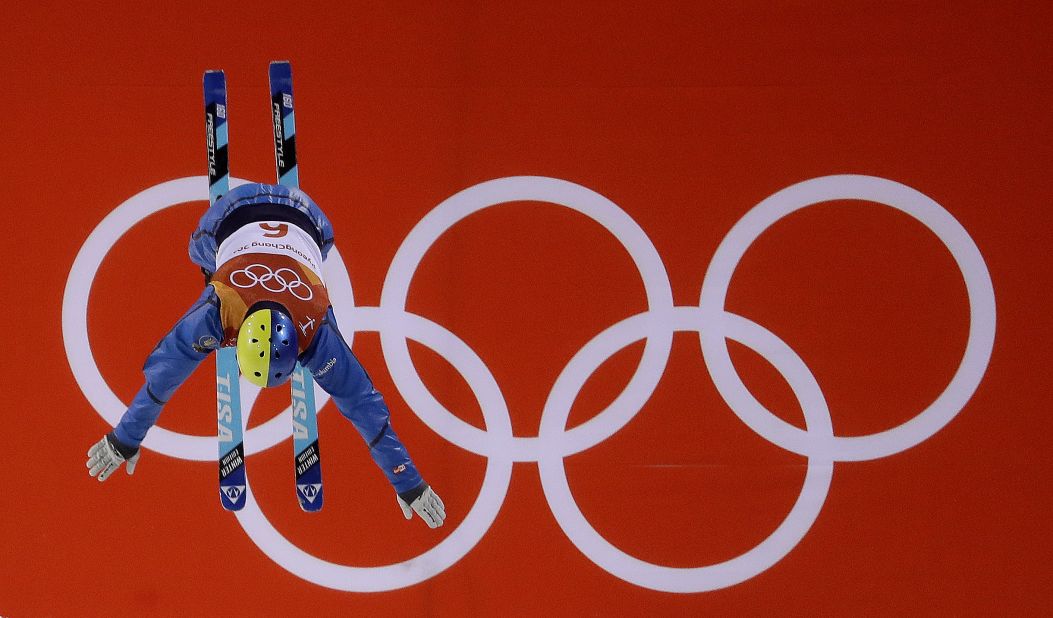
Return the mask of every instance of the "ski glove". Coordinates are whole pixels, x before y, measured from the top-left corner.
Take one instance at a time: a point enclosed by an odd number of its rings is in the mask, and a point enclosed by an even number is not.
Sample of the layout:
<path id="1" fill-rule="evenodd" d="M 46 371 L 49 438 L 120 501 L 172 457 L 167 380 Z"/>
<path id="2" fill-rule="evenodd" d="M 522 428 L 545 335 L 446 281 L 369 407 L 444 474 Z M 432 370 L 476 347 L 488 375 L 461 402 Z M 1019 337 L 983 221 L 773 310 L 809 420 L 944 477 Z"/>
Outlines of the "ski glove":
<path id="1" fill-rule="evenodd" d="M 446 516 L 444 504 L 439 496 L 427 484 L 423 483 L 415 489 L 397 495 L 398 502 L 406 519 L 411 520 L 415 511 L 431 528 L 441 527 Z"/>
<path id="2" fill-rule="evenodd" d="M 139 448 L 131 449 L 117 441 L 111 432 L 90 448 L 87 454 L 88 458 L 86 466 L 89 470 L 90 477 L 97 477 L 100 482 L 105 481 L 122 463 L 127 462 L 127 474 L 132 475 L 139 458 Z"/>

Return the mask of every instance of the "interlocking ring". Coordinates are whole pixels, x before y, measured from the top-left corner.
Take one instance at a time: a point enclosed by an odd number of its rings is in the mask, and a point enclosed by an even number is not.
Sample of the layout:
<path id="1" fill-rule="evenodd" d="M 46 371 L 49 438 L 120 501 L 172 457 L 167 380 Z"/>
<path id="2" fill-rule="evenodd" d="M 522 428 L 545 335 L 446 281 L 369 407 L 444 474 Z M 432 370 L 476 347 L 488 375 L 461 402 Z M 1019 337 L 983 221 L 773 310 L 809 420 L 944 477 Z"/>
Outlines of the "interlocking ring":
<path id="1" fill-rule="evenodd" d="M 918 191 L 887 179 L 840 174 L 808 180 L 779 191 L 750 210 L 725 237 L 706 272 L 698 307 L 674 306 L 667 272 L 653 244 L 640 227 L 613 202 L 585 187 L 550 177 L 511 177 L 484 182 L 446 199 L 413 228 L 394 258 L 383 288 L 379 307 L 354 307 L 347 276 L 326 278 L 348 338 L 356 331 L 378 331 L 393 381 L 412 410 L 441 437 L 488 460 L 481 492 L 463 521 L 445 540 L 421 555 L 398 564 L 371 568 L 334 564 L 306 553 L 281 535 L 266 518 L 249 490 L 246 507 L 236 515 L 241 526 L 265 554 L 291 573 L 322 586 L 349 591 L 394 590 L 424 581 L 455 564 L 479 542 L 492 524 L 507 494 L 513 462 L 537 462 L 545 495 L 561 529 L 582 553 L 607 572 L 638 586 L 679 593 L 708 591 L 734 585 L 761 573 L 786 556 L 807 533 L 825 502 L 835 462 L 873 459 L 903 451 L 929 438 L 961 411 L 985 374 L 993 344 L 996 317 L 993 287 L 983 258 L 965 229 L 940 205 Z M 821 202 L 856 199 L 887 205 L 918 219 L 948 247 L 964 278 L 969 301 L 970 329 L 963 361 L 943 393 L 916 417 L 895 428 L 867 436 L 836 437 L 827 403 L 813 374 L 791 347 L 762 326 L 723 309 L 732 274 L 745 251 L 763 231 L 791 212 Z M 591 526 L 577 505 L 567 482 L 563 459 L 605 441 L 641 411 L 663 375 L 675 332 L 699 332 L 705 363 L 722 398 L 746 425 L 773 444 L 806 457 L 809 463 L 800 496 L 781 524 L 758 546 L 726 562 L 693 568 L 672 568 L 645 562 L 614 547 Z M 620 241 L 632 259 L 644 283 L 648 309 L 606 328 L 577 352 L 557 378 L 543 407 L 538 437 L 514 437 L 505 399 L 490 369 L 465 342 L 440 325 L 405 310 L 410 282 L 426 252 L 443 233 L 468 215 L 498 204 L 521 201 L 544 202 L 570 208 L 601 224 Z M 108 247 L 92 246 L 96 228 L 75 261 L 64 297 L 63 322 L 67 354 L 80 386 L 94 406 L 111 423 L 116 422 L 111 400 L 105 410 L 98 405 L 98 391 L 109 387 L 88 372 L 78 354 L 91 356 L 86 344 L 69 335 L 84 331 L 89 286 L 99 262 Z M 744 385 L 727 355 L 728 338 L 749 347 L 766 359 L 787 381 L 805 414 L 805 430 L 792 426 L 765 409 Z M 441 355 L 459 372 L 478 399 L 486 429 L 474 428 L 444 408 L 423 383 L 408 355 L 407 340 L 415 340 Z M 565 429 L 570 409 L 587 379 L 613 354 L 642 339 L 645 351 L 628 385 L 603 412 L 575 428 Z M 175 436 L 156 427 L 143 445 L 168 454 L 179 451 L 169 444 Z M 207 198 L 205 179 L 199 176 L 197 199 Z"/>
<path id="2" fill-rule="evenodd" d="M 244 289 L 252 288 L 258 285 L 269 292 L 278 293 L 287 291 L 292 295 L 302 301 L 310 301 L 313 297 L 313 292 L 310 286 L 302 281 L 297 273 L 291 269 L 286 267 L 280 268 L 275 271 L 268 266 L 263 264 L 256 263 L 230 273 L 229 280 L 232 285 Z M 296 290 L 300 288 L 306 289 L 305 296 L 298 294 Z M 283 277 L 281 272 L 286 272 L 290 276 Z M 257 269 L 262 274 L 257 274 Z M 267 285 L 273 280 L 273 284 Z"/>

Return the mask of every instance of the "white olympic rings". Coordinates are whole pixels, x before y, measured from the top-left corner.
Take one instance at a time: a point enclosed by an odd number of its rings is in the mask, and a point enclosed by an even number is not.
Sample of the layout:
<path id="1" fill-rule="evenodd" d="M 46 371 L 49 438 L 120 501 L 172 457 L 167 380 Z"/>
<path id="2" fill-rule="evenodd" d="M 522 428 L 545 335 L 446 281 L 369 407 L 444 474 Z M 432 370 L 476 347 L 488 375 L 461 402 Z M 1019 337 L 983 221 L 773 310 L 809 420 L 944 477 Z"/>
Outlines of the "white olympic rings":
<path id="1" fill-rule="evenodd" d="M 414 227 L 396 254 L 384 284 L 379 307 L 354 307 L 348 277 L 327 275 L 330 293 L 348 339 L 357 331 L 378 331 L 392 378 L 409 406 L 429 427 L 450 442 L 489 459 L 480 494 L 463 521 L 446 539 L 420 556 L 398 564 L 371 568 L 334 564 L 306 553 L 282 536 L 264 516 L 251 492 L 237 520 L 260 549 L 282 567 L 305 580 L 338 590 L 373 591 L 397 589 L 427 580 L 462 559 L 483 538 L 504 502 L 514 462 L 537 462 L 550 510 L 571 542 L 594 563 L 621 579 L 651 589 L 682 593 L 707 591 L 734 585 L 761 573 L 786 556 L 807 533 L 825 502 L 835 462 L 873 459 L 903 451 L 929 438 L 961 411 L 982 379 L 992 351 L 995 328 L 995 300 L 988 269 L 970 236 L 946 210 L 920 192 L 887 179 L 840 174 L 808 180 L 779 191 L 753 208 L 733 227 L 719 247 L 704 278 L 699 306 L 674 306 L 665 267 L 645 232 L 613 202 L 580 185 L 547 177 L 508 177 L 480 183 L 443 201 Z M 899 426 L 870 436 L 844 437 L 834 435 L 830 413 L 818 383 L 800 357 L 776 335 L 744 317 L 725 311 L 724 303 L 733 273 L 746 248 L 766 229 L 794 210 L 833 200 L 865 200 L 893 207 L 919 220 L 945 244 L 963 274 L 969 299 L 970 328 L 963 360 L 943 393 L 920 414 Z M 601 443 L 630 421 L 652 395 L 665 369 L 674 332 L 699 332 L 704 358 L 721 397 L 746 425 L 770 442 L 808 458 L 802 493 L 781 524 L 758 546 L 726 562 L 694 568 L 671 568 L 645 562 L 614 547 L 589 524 L 570 492 L 563 459 Z M 606 328 L 575 354 L 556 380 L 544 404 L 538 437 L 514 437 L 506 401 L 490 369 L 464 341 L 438 324 L 405 310 L 410 282 L 425 254 L 441 235 L 466 216 L 492 206 L 515 201 L 545 202 L 570 208 L 601 224 L 622 243 L 643 279 L 648 309 Z M 86 331 L 87 296 L 99 262 L 119 236 L 138 220 L 171 204 L 208 197 L 204 177 L 169 182 L 135 196 L 99 224 L 78 255 L 68 281 L 63 306 L 63 327 L 67 353 L 77 381 L 99 413 L 113 425 L 123 409 L 99 374 L 86 343 L 70 343 Z M 793 427 L 764 408 L 742 383 L 728 356 L 726 340 L 733 339 L 760 354 L 785 378 L 804 412 L 806 429 Z M 415 340 L 444 357 L 465 379 L 481 406 L 486 430 L 475 428 L 445 409 L 423 384 L 410 359 L 406 341 Z M 585 381 L 613 354 L 642 338 L 645 350 L 630 382 L 606 409 L 588 421 L 567 431 L 568 414 Z M 166 454 L 192 459 L 180 435 L 157 427 L 143 445 Z M 245 438 L 251 454 L 274 444 L 250 447 L 251 430 Z M 330 273 L 339 253 L 324 266 Z"/>
<path id="2" fill-rule="evenodd" d="M 269 292 L 278 293 L 287 291 L 296 298 L 302 301 L 310 301 L 313 297 L 313 292 L 310 286 L 302 281 L 297 273 L 289 268 L 280 268 L 275 271 L 266 265 L 256 263 L 230 273 L 229 280 L 232 285 L 244 289 L 252 288 L 258 285 Z M 305 295 L 301 296 L 297 291 L 300 287 L 305 289 Z M 271 281 L 275 281 L 274 288 L 267 284 Z M 281 272 L 287 272 L 288 276 L 282 276 Z M 259 270 L 263 274 L 258 274 L 254 270 Z"/>

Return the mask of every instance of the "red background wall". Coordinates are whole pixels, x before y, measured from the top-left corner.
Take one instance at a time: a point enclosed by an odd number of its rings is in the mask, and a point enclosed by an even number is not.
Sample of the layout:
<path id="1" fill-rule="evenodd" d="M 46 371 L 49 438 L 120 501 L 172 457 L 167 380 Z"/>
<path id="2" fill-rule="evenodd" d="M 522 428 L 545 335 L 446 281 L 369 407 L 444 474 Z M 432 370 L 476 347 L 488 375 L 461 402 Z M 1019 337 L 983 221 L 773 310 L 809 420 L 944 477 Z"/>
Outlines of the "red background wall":
<path id="1" fill-rule="evenodd" d="M 3 164 L 6 173 L 4 419 L 7 471 L 0 499 L 0 616 L 147 614 L 172 615 L 387 612 L 418 614 L 860 613 L 1020 614 L 1050 606 L 1049 285 L 1051 86 L 1049 3 L 582 3 L 361 4 L 185 3 L 165 8 L 36 5 L 5 9 Z M 910 450 L 875 461 L 836 463 L 829 496 L 813 528 L 788 556 L 755 578 L 717 592 L 677 595 L 632 586 L 594 565 L 569 542 L 549 512 L 535 463 L 515 463 L 510 489 L 493 527 L 464 559 L 430 580 L 403 590 L 371 594 L 339 592 L 305 582 L 268 560 L 217 502 L 215 465 L 145 452 L 136 473 L 100 485 L 83 472 L 84 453 L 108 428 L 79 390 L 66 361 L 60 325 L 63 290 L 73 261 L 90 231 L 116 206 L 145 188 L 176 178 L 205 174 L 200 82 L 203 69 L 225 68 L 230 88 L 232 172 L 261 182 L 273 176 L 264 71 L 272 58 L 294 62 L 301 184 L 332 217 L 359 305 L 376 306 L 392 256 L 413 226 L 445 197 L 488 179 L 527 174 L 569 179 L 611 198 L 642 227 L 662 255 L 677 305 L 696 304 L 704 271 L 723 236 L 757 202 L 792 183 L 832 173 L 874 174 L 906 184 L 937 200 L 970 232 L 991 271 L 998 309 L 995 347 L 984 379 L 964 410 L 942 431 Z M 948 251 L 918 222 L 890 209 L 830 203 L 795 213 L 766 232 L 746 255 L 731 284 L 728 307 L 780 335 L 810 367 L 828 400 L 837 435 L 864 435 L 910 420 L 944 388 L 960 360 L 969 327 L 965 288 Z M 709 378 L 695 334 L 678 334 L 663 380 L 644 409 L 623 431 L 566 461 L 571 488 L 588 520 L 621 550 L 667 566 L 697 566 L 726 560 L 755 546 L 781 521 L 799 493 L 806 461 L 757 437 L 727 409 Z M 640 279 L 613 236 L 570 210 L 525 201 L 487 210 L 442 236 L 414 278 L 408 307 L 459 334 L 490 367 L 507 399 L 516 436 L 536 436 L 541 406 L 565 363 L 596 333 L 645 307 Z M 255 496 L 276 527 L 300 546 L 332 562 L 369 566 L 405 560 L 432 547 L 460 522 L 478 494 L 486 460 L 443 441 L 408 410 L 390 379 L 375 332 L 357 335 L 354 348 L 392 407 L 395 425 L 423 471 L 445 500 L 451 520 L 440 532 L 406 522 L 352 427 L 330 408 L 320 418 L 327 486 L 326 510 L 307 516 L 294 503 L 287 442 L 248 459 Z M 168 209 L 130 230 L 109 253 L 92 288 L 87 335 L 107 383 L 127 402 L 141 383 L 141 360 L 198 293 L 201 278 L 185 257 L 185 240 L 205 203 Z M 160 425 L 201 436 L 214 432 L 210 361 L 168 404 Z M 431 391 L 469 423 L 484 426 L 470 390 L 437 355 L 413 343 L 413 356 Z M 801 412 L 778 374 L 749 350 L 733 345 L 733 357 L 757 398 L 800 427 Z M 590 381 L 571 414 L 572 426 L 594 416 L 625 384 L 643 347 L 639 342 L 617 356 Z M 268 394 L 254 412 L 254 425 L 284 406 L 285 392 Z"/>

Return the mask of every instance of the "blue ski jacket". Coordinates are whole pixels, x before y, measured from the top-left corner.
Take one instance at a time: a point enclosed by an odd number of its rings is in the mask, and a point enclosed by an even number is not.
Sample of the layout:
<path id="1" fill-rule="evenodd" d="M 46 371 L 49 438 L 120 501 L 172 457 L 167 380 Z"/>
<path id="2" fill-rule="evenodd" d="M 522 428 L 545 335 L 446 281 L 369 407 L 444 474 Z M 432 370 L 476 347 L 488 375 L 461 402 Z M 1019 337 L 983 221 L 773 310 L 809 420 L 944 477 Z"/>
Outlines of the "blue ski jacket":
<path id="1" fill-rule="evenodd" d="M 423 480 L 391 425 L 389 411 L 383 399 L 341 335 L 331 306 L 310 345 L 299 357 L 300 362 L 311 372 L 319 386 L 329 393 L 342 415 L 351 421 L 368 446 L 373 459 L 400 495 L 423 487 Z M 164 405 L 207 355 L 219 346 L 224 337 L 219 298 L 213 286 L 207 286 L 198 299 L 156 346 L 144 363 L 145 382 L 114 430 L 114 436 L 125 446 L 137 448 L 155 423 Z M 310 220 L 324 258 L 333 245 L 332 229 L 323 212 L 301 191 L 281 186 L 250 184 L 236 188 L 209 208 L 191 238 L 189 250 L 192 260 L 209 274 L 215 271 L 216 248 L 222 239 L 221 228 L 232 219 L 253 220 L 253 210 L 265 218 L 275 217 L 275 207 L 295 209 Z M 290 220 L 299 225 L 298 217 L 294 216 Z"/>

